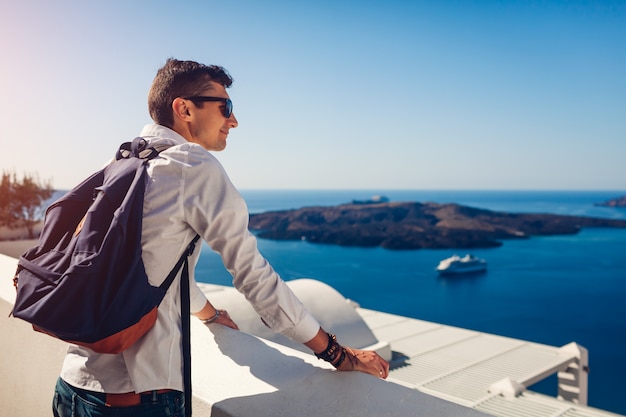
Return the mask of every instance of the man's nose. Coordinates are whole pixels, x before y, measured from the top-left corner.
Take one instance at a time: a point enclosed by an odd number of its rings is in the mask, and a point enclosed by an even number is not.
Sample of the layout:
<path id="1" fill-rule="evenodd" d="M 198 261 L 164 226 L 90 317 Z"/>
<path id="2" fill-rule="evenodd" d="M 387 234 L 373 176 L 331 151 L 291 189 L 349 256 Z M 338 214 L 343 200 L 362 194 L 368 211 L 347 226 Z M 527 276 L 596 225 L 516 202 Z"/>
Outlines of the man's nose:
<path id="1" fill-rule="evenodd" d="M 230 116 L 228 120 L 228 121 L 230 128 L 234 128 L 238 126 L 238 122 L 233 112 Z"/>

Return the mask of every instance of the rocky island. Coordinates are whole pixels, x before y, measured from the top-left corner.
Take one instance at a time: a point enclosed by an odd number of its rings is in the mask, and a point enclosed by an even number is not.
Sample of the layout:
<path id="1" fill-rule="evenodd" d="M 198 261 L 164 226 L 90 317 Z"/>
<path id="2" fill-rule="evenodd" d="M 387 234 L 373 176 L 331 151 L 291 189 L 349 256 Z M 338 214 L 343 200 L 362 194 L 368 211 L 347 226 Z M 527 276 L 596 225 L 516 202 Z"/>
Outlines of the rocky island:
<path id="1" fill-rule="evenodd" d="M 261 213 L 250 215 L 250 229 L 261 238 L 280 240 L 305 240 L 309 242 L 347 246 L 370 247 L 380 246 L 389 249 L 443 249 L 499 247 L 504 239 L 521 239 L 536 235 L 575 234 L 585 227 L 607 227 L 626 228 L 626 220 L 619 220 L 551 214 L 529 214 L 498 212 L 453 204 L 406 202 L 385 202 L 373 204 L 346 204 L 329 207 L 308 207 L 299 209 Z"/>
<path id="2" fill-rule="evenodd" d="M 626 196 L 622 196 L 617 198 L 611 199 L 607 201 L 595 204 L 596 206 L 613 207 L 619 207 L 626 208 Z"/>

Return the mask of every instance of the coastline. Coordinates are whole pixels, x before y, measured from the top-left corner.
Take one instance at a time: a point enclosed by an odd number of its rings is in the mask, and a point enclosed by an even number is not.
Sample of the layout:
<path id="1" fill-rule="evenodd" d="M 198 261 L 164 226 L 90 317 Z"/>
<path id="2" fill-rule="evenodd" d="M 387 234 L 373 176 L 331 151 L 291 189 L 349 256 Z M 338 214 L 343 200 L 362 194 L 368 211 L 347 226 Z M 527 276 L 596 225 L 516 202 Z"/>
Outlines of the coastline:
<path id="1" fill-rule="evenodd" d="M 0 227 L 0 253 L 14 258 L 19 258 L 24 252 L 32 247 L 37 245 L 38 241 L 38 237 L 41 231 L 42 226 L 42 222 L 40 222 L 35 227 L 35 234 L 37 237 L 29 240 L 27 230 L 24 228 L 11 228 L 4 226 Z"/>

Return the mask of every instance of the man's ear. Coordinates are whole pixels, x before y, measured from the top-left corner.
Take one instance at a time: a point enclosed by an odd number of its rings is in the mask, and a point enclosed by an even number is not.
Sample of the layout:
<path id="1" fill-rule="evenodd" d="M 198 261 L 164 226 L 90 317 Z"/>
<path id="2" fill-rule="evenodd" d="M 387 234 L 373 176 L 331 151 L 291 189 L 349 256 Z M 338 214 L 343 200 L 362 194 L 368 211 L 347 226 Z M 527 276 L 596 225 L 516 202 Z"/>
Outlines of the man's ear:
<path id="1" fill-rule="evenodd" d="M 175 119 L 179 119 L 182 121 L 188 121 L 191 116 L 191 113 L 188 101 L 179 97 L 174 99 L 172 103 L 172 107 L 173 115 Z"/>

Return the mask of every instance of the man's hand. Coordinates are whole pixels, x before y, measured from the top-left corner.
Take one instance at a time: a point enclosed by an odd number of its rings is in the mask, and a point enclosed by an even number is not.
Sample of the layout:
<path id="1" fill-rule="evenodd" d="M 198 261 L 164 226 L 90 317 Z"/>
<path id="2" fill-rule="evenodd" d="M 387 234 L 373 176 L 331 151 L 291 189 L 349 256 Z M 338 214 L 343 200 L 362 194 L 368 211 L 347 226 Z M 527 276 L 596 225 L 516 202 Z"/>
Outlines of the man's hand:
<path id="1" fill-rule="evenodd" d="M 389 372 L 389 363 L 374 351 L 368 351 L 346 347 L 339 345 L 335 336 L 328 333 L 320 327 L 315 337 L 304 344 L 312 350 L 317 357 L 331 363 L 340 371 L 358 371 L 370 374 L 383 379 L 387 379 Z"/>
<path id="2" fill-rule="evenodd" d="M 359 371 L 373 375 L 383 379 L 387 378 L 389 374 L 389 363 L 374 351 L 368 351 L 344 347 L 346 354 L 346 358 L 342 364 L 337 369 L 340 371 Z"/>
<path id="3" fill-rule="evenodd" d="M 236 330 L 240 330 L 239 329 L 237 325 L 231 318 L 226 310 L 219 310 L 219 315 L 215 321 L 212 323 L 217 323 L 231 328 Z"/>
<path id="4" fill-rule="evenodd" d="M 214 323 L 218 323 L 236 330 L 240 330 L 236 324 L 230 317 L 227 311 L 222 309 L 217 310 L 208 300 L 202 310 L 196 313 L 192 313 L 206 324 Z"/>

